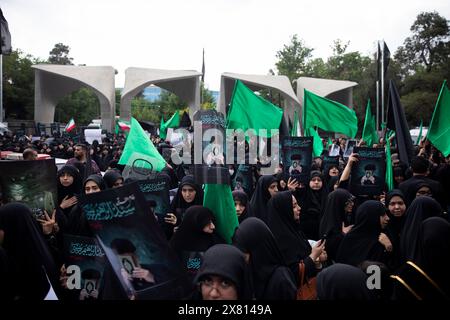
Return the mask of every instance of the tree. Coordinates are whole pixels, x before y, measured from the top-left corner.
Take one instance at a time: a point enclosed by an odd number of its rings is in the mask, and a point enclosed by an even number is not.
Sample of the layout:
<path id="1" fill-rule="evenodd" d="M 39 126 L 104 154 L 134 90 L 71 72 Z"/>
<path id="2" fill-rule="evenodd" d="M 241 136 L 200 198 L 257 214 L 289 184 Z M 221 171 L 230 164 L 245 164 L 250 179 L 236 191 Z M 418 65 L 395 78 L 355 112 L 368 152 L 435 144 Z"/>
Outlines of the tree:
<path id="1" fill-rule="evenodd" d="M 201 109 L 216 109 L 216 103 L 211 91 L 208 89 L 204 87 L 204 83 L 202 81 L 201 86 L 201 98 L 202 96 L 201 103 Z"/>
<path id="2" fill-rule="evenodd" d="M 59 122 L 67 122 L 73 117 L 76 123 L 80 125 L 88 125 L 92 119 L 100 118 L 100 104 L 97 96 L 91 89 L 85 88 L 81 88 L 64 97 L 64 98 L 60 100 L 55 109 L 55 120 Z"/>
<path id="3" fill-rule="evenodd" d="M 70 49 L 69 46 L 65 45 L 62 43 L 56 43 L 54 47 L 49 53 L 50 55 L 48 61 L 48 62 L 52 64 L 69 65 L 73 65 L 72 61 L 73 59 L 74 58 L 69 57 L 69 53 Z"/>
<path id="4" fill-rule="evenodd" d="M 430 72 L 435 65 L 439 65 L 445 62 L 448 58 L 450 51 L 450 30 L 446 18 L 441 16 L 436 12 L 423 12 L 418 15 L 410 30 L 414 34 L 410 37 L 407 37 L 404 42 L 404 46 L 399 47 L 395 55 L 395 59 L 401 63 L 404 71 L 409 72 L 415 72 L 418 66 L 424 66 L 427 72 Z"/>
<path id="5" fill-rule="evenodd" d="M 276 57 L 278 60 L 275 64 L 278 70 L 278 75 L 285 75 L 289 78 L 292 83 L 307 72 L 307 62 L 312 56 L 313 49 L 308 47 L 304 44 L 303 40 L 299 40 L 296 34 L 291 37 L 291 43 L 288 45 L 284 45 L 283 49 L 277 52 Z"/>

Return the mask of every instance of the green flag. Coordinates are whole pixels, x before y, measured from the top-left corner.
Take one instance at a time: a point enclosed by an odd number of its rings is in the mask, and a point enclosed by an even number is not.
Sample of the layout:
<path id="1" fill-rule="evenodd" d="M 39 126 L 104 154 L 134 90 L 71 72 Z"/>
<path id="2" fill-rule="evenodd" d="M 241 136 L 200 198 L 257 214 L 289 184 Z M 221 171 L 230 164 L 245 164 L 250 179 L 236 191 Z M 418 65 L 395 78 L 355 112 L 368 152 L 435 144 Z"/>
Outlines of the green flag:
<path id="1" fill-rule="evenodd" d="M 216 229 L 219 235 L 230 244 L 236 228 L 238 227 L 238 221 L 234 202 L 230 186 L 225 184 L 205 184 L 203 205 L 208 208 L 214 213 Z"/>
<path id="2" fill-rule="evenodd" d="M 370 98 L 367 103 L 365 121 L 362 136 L 362 138 L 366 143 L 368 147 L 372 147 L 374 143 L 378 143 L 378 136 L 375 129 L 375 119 L 371 112 L 371 107 Z"/>
<path id="3" fill-rule="evenodd" d="M 312 136 L 313 138 L 313 156 L 316 157 L 320 157 L 323 151 L 323 145 L 321 137 L 319 135 L 315 129 L 311 127 L 306 130 L 306 136 Z"/>
<path id="4" fill-rule="evenodd" d="M 386 170 L 385 179 L 388 190 L 389 191 L 393 190 L 394 186 L 393 173 L 393 168 L 391 158 L 391 149 L 390 142 L 389 138 L 393 132 L 389 131 L 390 132 L 387 132 L 385 137 L 386 145 L 385 149 L 386 157 Z"/>
<path id="5" fill-rule="evenodd" d="M 164 122 L 162 117 L 161 119 L 160 128 L 160 137 L 163 139 L 165 139 L 167 134 L 167 129 L 170 128 L 176 128 L 179 126 L 180 122 L 179 112 L 178 109 L 167 122 Z"/>
<path id="6" fill-rule="evenodd" d="M 305 89 L 304 90 L 303 117 L 303 122 L 305 130 L 311 127 L 317 127 L 325 131 L 336 132 L 344 134 L 351 138 L 355 137 L 358 129 L 357 118 L 355 112 L 346 106 L 344 105 L 329 99 L 321 97 Z"/>
<path id="7" fill-rule="evenodd" d="M 293 137 L 298 137 L 300 136 L 299 123 L 299 118 L 298 113 L 296 110 L 294 113 L 294 120 L 292 128 L 290 134 Z"/>
<path id="8" fill-rule="evenodd" d="M 267 129 L 267 135 L 263 135 L 266 137 L 271 137 L 270 129 L 279 129 L 281 123 L 283 111 L 273 104 L 255 94 L 239 80 L 236 80 L 236 82 L 230 104 L 230 108 L 227 119 L 227 129 L 241 129 L 245 131 L 248 129 L 254 129 L 256 135 L 259 135 L 258 129 Z"/>
<path id="9" fill-rule="evenodd" d="M 420 142 L 422 138 L 422 129 L 423 123 L 421 119 L 420 125 L 418 137 L 417 136 L 416 143 L 414 144 L 419 145 Z"/>
<path id="10" fill-rule="evenodd" d="M 132 118 L 131 121 L 131 128 L 127 138 L 123 152 L 118 164 L 124 165 L 133 166 L 133 162 L 138 159 L 142 159 L 145 161 L 139 161 L 139 166 L 154 171 L 161 171 L 166 165 L 164 158 L 159 153 L 151 141 L 149 137 L 142 128 L 136 119 Z"/>
<path id="11" fill-rule="evenodd" d="M 450 91 L 447 86 L 445 80 L 443 84 L 435 107 L 432 118 L 427 135 L 427 139 L 446 157 L 450 154 Z"/>

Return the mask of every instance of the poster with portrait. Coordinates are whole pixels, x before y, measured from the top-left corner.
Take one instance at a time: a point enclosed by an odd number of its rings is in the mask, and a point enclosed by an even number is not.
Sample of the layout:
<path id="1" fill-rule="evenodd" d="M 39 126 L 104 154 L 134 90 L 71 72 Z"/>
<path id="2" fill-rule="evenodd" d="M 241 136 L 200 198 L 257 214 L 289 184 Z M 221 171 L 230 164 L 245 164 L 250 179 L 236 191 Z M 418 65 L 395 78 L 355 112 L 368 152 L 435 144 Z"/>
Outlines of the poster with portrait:
<path id="1" fill-rule="evenodd" d="M 329 156 L 339 156 L 340 154 L 340 148 L 339 144 L 333 143 L 330 147 L 329 152 Z"/>
<path id="2" fill-rule="evenodd" d="M 161 225 L 165 224 L 164 218 L 168 211 L 169 213 L 170 203 L 169 193 L 170 179 L 167 174 L 159 174 L 158 176 L 152 179 L 140 180 L 138 181 L 139 189 L 143 193 L 146 202 L 153 210 L 158 219 L 158 223 Z"/>
<path id="3" fill-rule="evenodd" d="M 326 176 L 328 172 L 330 168 L 330 167 L 334 166 L 339 167 L 339 155 L 336 156 L 324 155 L 322 164 L 323 172 Z"/>
<path id="4" fill-rule="evenodd" d="M 202 149 L 195 150 L 194 155 L 194 175 L 196 183 L 201 184 L 230 184 L 230 177 L 228 169 L 225 165 L 225 161 L 226 157 L 225 152 L 226 148 L 225 129 L 225 120 L 223 114 L 214 110 L 199 110 L 194 115 L 194 140 L 197 140 L 196 132 L 201 132 L 202 145 Z"/>
<path id="5" fill-rule="evenodd" d="M 250 198 L 253 193 L 254 189 L 253 176 L 253 166 L 249 165 L 242 164 L 238 165 L 237 164 L 237 169 L 236 173 L 232 182 L 232 190 L 241 190 L 245 192 L 249 197 Z"/>
<path id="6" fill-rule="evenodd" d="M 66 268 L 69 266 L 74 265 L 78 267 L 81 275 L 80 288 L 73 290 L 75 300 L 95 300 L 99 299 L 99 292 L 101 292 L 102 279 L 104 272 L 105 262 L 105 255 L 95 238 L 76 236 L 65 234 L 64 237 L 64 248 L 65 264 Z"/>
<path id="7" fill-rule="evenodd" d="M 25 160 L 13 161 L 4 160 L 0 162 L 0 185 L 3 201 L 7 203 L 12 202 L 20 202 L 25 204 L 29 207 L 36 218 L 44 219 L 44 210 L 51 216 L 57 201 L 57 194 L 56 179 L 57 168 L 55 164 L 55 159 L 51 159 L 23 161 Z"/>
<path id="8" fill-rule="evenodd" d="M 354 152 L 354 148 L 357 144 L 357 141 L 353 139 L 350 139 L 346 141 L 346 143 L 345 150 L 343 156 L 344 159 L 348 159 L 353 152 Z"/>
<path id="9" fill-rule="evenodd" d="M 121 187 L 83 196 L 79 202 L 89 225 L 103 249 L 107 258 L 128 298 L 133 299 L 179 299 L 185 296 L 187 288 L 186 275 L 178 259 L 170 248 L 166 239 L 154 216 L 146 207 L 144 195 L 139 189 L 138 181 Z"/>
<path id="10" fill-rule="evenodd" d="M 385 156 L 385 152 L 383 148 L 355 147 L 353 152 L 358 154 L 359 161 L 353 164 L 351 172 L 350 187 L 350 192 L 356 195 L 363 195 L 372 196 L 381 194 L 385 186 L 385 169 L 386 165 Z"/>
<path id="11" fill-rule="evenodd" d="M 281 144 L 282 151 L 283 171 L 286 177 L 291 177 L 304 184 L 308 183 L 311 168 L 312 160 L 313 137 L 290 137 L 286 136 L 282 138 L 282 146 Z"/>

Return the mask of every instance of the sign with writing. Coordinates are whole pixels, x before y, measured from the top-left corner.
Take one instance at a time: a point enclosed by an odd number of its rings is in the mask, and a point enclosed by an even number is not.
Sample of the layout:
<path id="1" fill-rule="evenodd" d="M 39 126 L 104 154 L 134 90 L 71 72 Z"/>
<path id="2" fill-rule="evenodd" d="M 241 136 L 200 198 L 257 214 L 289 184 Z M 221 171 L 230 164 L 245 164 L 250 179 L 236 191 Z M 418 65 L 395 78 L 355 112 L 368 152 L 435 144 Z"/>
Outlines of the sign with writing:
<path id="1" fill-rule="evenodd" d="M 282 147 L 283 171 L 286 177 L 290 177 L 296 179 L 296 180 L 305 184 L 309 182 L 309 176 L 311 168 L 312 158 L 313 137 L 290 137 L 286 136 L 282 138 Z"/>

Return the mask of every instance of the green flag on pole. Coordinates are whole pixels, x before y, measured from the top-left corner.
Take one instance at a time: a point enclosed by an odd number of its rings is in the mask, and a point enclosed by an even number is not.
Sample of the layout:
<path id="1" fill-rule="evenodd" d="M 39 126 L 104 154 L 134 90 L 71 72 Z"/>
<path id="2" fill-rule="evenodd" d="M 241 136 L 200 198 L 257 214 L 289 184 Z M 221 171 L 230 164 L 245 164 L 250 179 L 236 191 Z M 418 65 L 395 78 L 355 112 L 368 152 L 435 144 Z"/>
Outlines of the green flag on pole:
<path id="1" fill-rule="evenodd" d="M 134 117 L 131 120 L 131 128 L 126 141 L 122 155 L 118 163 L 122 165 L 134 166 L 133 161 L 142 159 L 145 161 L 139 161 L 139 166 L 154 171 L 160 172 L 166 165 L 164 158 L 159 153 L 151 141 L 147 133 L 143 130 L 138 121 Z"/>
<path id="2" fill-rule="evenodd" d="M 326 98 L 321 97 L 305 89 L 304 88 L 303 121 L 305 131 L 311 127 L 317 127 L 325 131 L 336 132 L 347 135 L 348 137 L 355 138 L 358 128 L 356 113 L 353 110 L 342 104 Z"/>
<path id="3" fill-rule="evenodd" d="M 178 109 L 167 122 L 164 122 L 162 117 L 161 119 L 160 128 L 160 134 L 159 134 L 162 139 L 165 139 L 167 134 L 167 129 L 170 128 L 176 128 L 179 126 L 180 122 L 179 112 Z"/>
<path id="4" fill-rule="evenodd" d="M 370 98 L 367 103 L 365 120 L 364 125 L 362 136 L 362 138 L 366 143 L 368 147 L 372 147 L 374 143 L 378 143 L 378 136 L 375 129 L 375 119 L 371 112 L 371 107 Z"/>
<path id="5" fill-rule="evenodd" d="M 450 91 L 447 86 L 445 80 L 442 86 L 433 114 L 432 119 L 427 134 L 427 138 L 446 158 L 450 153 Z"/>
<path id="6" fill-rule="evenodd" d="M 314 128 L 311 127 L 306 130 L 306 136 L 312 136 L 313 138 L 313 156 L 316 157 L 320 157 L 323 151 L 323 146 L 322 139 Z"/>
<path id="7" fill-rule="evenodd" d="M 419 145 L 420 142 L 422 138 L 422 128 L 423 124 L 422 119 L 421 119 L 419 131 L 419 133 L 417 137 L 416 142 L 416 143 L 414 144 Z"/>
<path id="8" fill-rule="evenodd" d="M 300 136 L 299 119 L 298 113 L 296 110 L 294 113 L 294 120 L 292 128 L 290 133 L 291 137 L 298 137 Z"/>
<path id="9" fill-rule="evenodd" d="M 208 208 L 214 213 L 216 229 L 219 235 L 230 244 L 236 228 L 238 227 L 238 221 L 234 202 L 230 186 L 225 184 L 205 184 L 203 205 Z"/>
<path id="10" fill-rule="evenodd" d="M 283 111 L 278 107 L 254 93 L 239 80 L 236 81 L 230 104 L 230 108 L 227 119 L 227 129 L 241 129 L 245 131 L 248 129 L 254 129 L 256 135 L 259 135 L 259 129 L 267 129 L 267 135 L 263 135 L 266 137 L 271 137 L 270 129 L 279 129 L 281 123 Z"/>
<path id="11" fill-rule="evenodd" d="M 386 157 L 386 170 L 385 179 L 388 190 L 389 191 L 393 190 L 394 186 L 393 172 L 393 168 L 391 158 L 391 149 L 389 137 L 393 134 L 393 131 L 388 131 L 390 132 L 387 132 L 385 137 L 386 145 L 385 149 Z"/>

